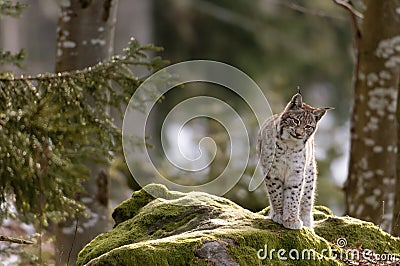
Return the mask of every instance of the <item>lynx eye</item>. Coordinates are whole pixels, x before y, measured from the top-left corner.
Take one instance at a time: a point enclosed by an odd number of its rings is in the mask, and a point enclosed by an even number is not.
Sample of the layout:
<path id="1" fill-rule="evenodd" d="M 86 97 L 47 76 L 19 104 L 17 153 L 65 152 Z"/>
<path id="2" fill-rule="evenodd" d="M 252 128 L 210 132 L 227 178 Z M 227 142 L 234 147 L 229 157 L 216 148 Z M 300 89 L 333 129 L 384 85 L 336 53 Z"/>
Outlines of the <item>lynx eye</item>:
<path id="1" fill-rule="evenodd" d="M 314 129 L 314 127 L 310 125 L 306 125 L 305 128 L 307 131 L 313 131 Z"/>

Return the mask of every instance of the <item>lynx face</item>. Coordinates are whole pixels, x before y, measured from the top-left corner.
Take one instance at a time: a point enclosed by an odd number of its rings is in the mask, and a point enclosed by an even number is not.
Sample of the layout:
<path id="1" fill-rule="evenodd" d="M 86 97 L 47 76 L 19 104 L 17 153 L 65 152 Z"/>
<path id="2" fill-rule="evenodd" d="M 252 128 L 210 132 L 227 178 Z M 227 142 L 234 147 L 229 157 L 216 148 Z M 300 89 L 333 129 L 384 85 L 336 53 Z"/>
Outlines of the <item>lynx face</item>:
<path id="1" fill-rule="evenodd" d="M 308 105 L 302 102 L 302 97 L 298 92 L 288 104 L 285 109 L 281 116 L 280 121 L 278 126 L 281 139 L 306 142 L 315 132 L 319 121 L 323 116 L 329 108 L 315 108 Z"/>

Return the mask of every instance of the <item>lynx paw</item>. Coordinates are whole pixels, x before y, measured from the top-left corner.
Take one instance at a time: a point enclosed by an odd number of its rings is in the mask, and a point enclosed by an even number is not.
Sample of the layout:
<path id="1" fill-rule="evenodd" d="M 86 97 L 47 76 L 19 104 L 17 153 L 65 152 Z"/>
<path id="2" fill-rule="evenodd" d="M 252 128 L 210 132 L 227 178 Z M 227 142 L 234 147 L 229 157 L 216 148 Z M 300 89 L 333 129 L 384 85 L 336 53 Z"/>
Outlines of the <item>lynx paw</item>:
<path id="1" fill-rule="evenodd" d="M 282 215 L 272 214 L 270 217 L 273 221 L 279 224 L 282 224 Z"/>
<path id="2" fill-rule="evenodd" d="M 309 216 L 304 216 L 303 218 L 302 216 L 303 225 L 311 229 L 313 228 L 313 218 Z"/>
<path id="3" fill-rule="evenodd" d="M 297 230 L 301 229 L 303 225 L 303 222 L 299 219 L 288 219 L 283 221 L 283 225 L 285 228 Z"/>

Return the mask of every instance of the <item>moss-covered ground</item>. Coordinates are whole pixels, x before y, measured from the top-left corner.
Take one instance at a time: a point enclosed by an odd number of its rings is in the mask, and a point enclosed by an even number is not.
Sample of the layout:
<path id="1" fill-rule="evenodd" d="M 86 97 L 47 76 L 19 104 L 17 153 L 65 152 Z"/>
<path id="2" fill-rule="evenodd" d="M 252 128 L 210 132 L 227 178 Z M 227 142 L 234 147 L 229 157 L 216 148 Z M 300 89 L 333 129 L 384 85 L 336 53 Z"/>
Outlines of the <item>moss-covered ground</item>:
<path id="1" fill-rule="evenodd" d="M 79 254 L 77 265 L 219 265 L 341 265 L 359 257 L 350 258 L 348 254 L 356 251 L 360 254 L 366 250 L 371 250 L 371 254 L 392 254 L 400 257 L 400 239 L 391 236 L 372 224 L 350 217 L 335 217 L 327 207 L 317 206 L 314 211 L 315 225 L 314 232 L 306 228 L 299 230 L 288 230 L 266 218 L 269 208 L 257 213 L 251 212 L 224 198 L 198 192 L 184 193 L 168 191 L 165 186 L 152 184 L 134 193 L 131 198 L 119 205 L 114 211 L 113 216 L 116 225 L 112 230 L 96 237 Z M 216 253 L 198 252 L 205 243 L 214 241 L 229 257 Z"/>

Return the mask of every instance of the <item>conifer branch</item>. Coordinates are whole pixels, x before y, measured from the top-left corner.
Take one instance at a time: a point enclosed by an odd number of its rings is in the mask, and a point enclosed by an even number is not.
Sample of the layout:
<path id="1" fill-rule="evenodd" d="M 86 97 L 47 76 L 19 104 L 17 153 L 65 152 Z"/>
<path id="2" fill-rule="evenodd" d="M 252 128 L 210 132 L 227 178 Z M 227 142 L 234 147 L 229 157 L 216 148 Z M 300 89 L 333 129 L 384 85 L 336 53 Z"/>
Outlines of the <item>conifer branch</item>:
<path id="1" fill-rule="evenodd" d="M 8 0 L 0 0 L 0 18 L 2 15 L 6 16 L 19 17 L 21 14 L 28 6 L 27 4 L 22 4 L 18 2 L 14 3 L 12 1 Z"/>
<path id="2" fill-rule="evenodd" d="M 88 160 L 107 164 L 111 158 L 111 154 L 118 154 L 121 150 L 121 131 L 114 123 L 106 108 L 110 106 L 116 108 L 123 115 L 121 106 L 126 105 L 136 89 L 142 82 L 145 77 L 138 77 L 132 72 L 131 67 L 142 66 L 153 72 L 167 63 L 158 57 L 148 58 L 148 53 L 162 50 L 151 45 L 141 46 L 136 40 L 132 39 L 122 55 L 113 57 L 110 61 L 99 63 L 94 66 L 80 70 L 58 73 L 49 73 L 32 76 L 15 77 L 8 72 L 0 77 L 0 205 L 6 202 L 6 198 L 14 198 L 18 217 L 23 221 L 30 222 L 40 220 L 45 227 L 48 220 L 57 221 L 61 218 L 76 214 L 85 210 L 80 202 L 74 196 L 82 190 L 81 182 L 89 176 L 88 168 L 81 163 Z M 0 213 L 0 220 L 8 216 L 7 211 Z"/>

